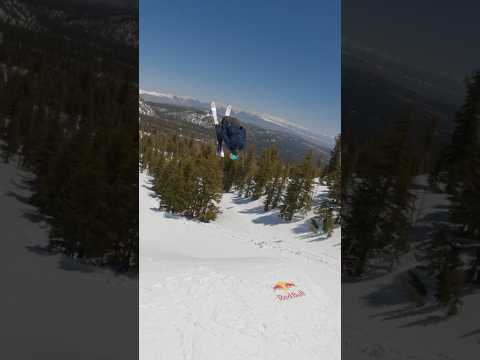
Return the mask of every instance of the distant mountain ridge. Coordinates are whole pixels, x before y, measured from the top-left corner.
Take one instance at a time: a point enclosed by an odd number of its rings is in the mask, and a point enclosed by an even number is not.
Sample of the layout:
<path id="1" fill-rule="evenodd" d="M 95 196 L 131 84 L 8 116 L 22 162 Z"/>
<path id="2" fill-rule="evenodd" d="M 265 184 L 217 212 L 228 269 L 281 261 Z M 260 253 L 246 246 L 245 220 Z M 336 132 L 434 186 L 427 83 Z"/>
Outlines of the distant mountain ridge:
<path id="1" fill-rule="evenodd" d="M 409 119 L 416 125 L 416 134 L 421 134 L 425 131 L 429 131 L 432 119 L 438 120 L 438 127 L 440 141 L 448 141 L 452 130 L 455 113 L 460 106 L 464 95 L 464 89 L 462 83 L 444 74 L 432 73 L 426 70 L 413 67 L 379 49 L 369 47 L 344 38 L 342 45 L 342 126 L 361 143 L 397 122 L 402 120 Z"/>
<path id="2" fill-rule="evenodd" d="M 72 0 L 68 2 L 61 0 L 38 0 L 34 1 L 16 0 L 1 0 L 0 5 L 0 25 L 6 25 L 34 32 L 40 32 L 54 34 L 64 39 L 81 37 L 90 38 L 94 41 L 99 41 L 93 34 L 99 34 L 105 41 L 136 48 L 138 47 L 138 22 L 135 9 L 136 4 L 134 0 Z"/>
<path id="3" fill-rule="evenodd" d="M 232 115 L 236 116 L 243 121 L 266 129 L 270 129 L 294 134 L 325 147 L 332 148 L 334 144 L 334 138 L 330 136 L 316 133 L 299 125 L 295 124 L 284 118 L 266 113 L 258 113 L 236 108 L 232 108 Z M 145 101 L 155 103 L 190 107 L 209 111 L 210 107 L 210 103 L 191 97 L 185 96 L 181 96 L 161 91 L 152 91 L 140 89 L 140 94 Z M 220 114 L 224 114 L 227 105 L 216 101 L 217 109 Z"/>

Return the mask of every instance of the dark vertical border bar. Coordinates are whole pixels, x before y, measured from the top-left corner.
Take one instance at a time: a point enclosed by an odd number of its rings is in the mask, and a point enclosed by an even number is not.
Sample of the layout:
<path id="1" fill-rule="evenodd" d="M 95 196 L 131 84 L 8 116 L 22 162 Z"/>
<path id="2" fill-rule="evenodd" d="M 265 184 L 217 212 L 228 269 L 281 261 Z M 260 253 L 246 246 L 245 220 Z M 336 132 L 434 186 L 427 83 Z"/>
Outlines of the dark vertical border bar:
<path id="1" fill-rule="evenodd" d="M 2 293 L 0 297 L 0 358 L 9 359 L 138 359 L 138 23 L 138 2 L 134 0 L 117 1 L 5 0 L 0 3 L 0 210 L 0 254 Z"/>
<path id="2" fill-rule="evenodd" d="M 480 47 L 467 45 L 479 43 L 480 25 L 476 15 L 480 9 L 478 2 L 464 1 L 455 4 L 445 1 L 428 2 L 406 1 L 396 4 L 388 4 L 375 0 L 362 1 L 344 0 L 342 12 L 342 182 L 344 186 L 342 208 L 342 359 L 474 359 L 478 353 L 480 314 L 477 309 L 480 298 L 480 132 Z"/>

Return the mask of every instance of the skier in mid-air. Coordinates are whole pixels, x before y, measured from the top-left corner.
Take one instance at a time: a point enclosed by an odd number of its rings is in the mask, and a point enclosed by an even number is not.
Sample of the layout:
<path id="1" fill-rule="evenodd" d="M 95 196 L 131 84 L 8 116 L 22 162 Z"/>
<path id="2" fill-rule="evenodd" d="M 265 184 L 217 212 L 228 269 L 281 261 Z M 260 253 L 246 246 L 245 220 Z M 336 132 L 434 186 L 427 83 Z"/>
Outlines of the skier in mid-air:
<path id="1" fill-rule="evenodd" d="M 230 159 L 235 160 L 239 159 L 239 153 L 244 149 L 246 141 L 246 132 L 245 128 L 237 118 L 230 116 L 231 110 L 231 106 L 228 104 L 225 115 L 220 123 L 218 122 L 215 102 L 211 103 L 212 114 L 216 131 L 217 143 L 217 155 L 224 158 L 223 145 L 227 147 L 230 153 Z"/>

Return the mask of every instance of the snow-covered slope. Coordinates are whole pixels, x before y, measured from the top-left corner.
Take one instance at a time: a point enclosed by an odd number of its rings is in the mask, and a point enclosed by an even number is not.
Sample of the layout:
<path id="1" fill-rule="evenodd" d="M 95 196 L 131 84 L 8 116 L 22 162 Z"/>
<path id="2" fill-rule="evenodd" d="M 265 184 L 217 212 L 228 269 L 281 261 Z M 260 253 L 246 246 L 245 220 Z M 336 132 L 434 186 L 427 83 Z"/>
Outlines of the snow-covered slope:
<path id="1" fill-rule="evenodd" d="M 0 282 L 2 286 L 0 301 L 0 340 L 1 346 L 0 357 L 4 359 L 32 359 L 36 358 L 77 360 L 84 359 L 134 359 L 137 355 L 137 348 L 130 345 L 136 341 L 131 335 L 136 331 L 123 328 L 121 324 L 135 323 L 138 314 L 131 306 L 137 302 L 137 281 L 85 265 L 59 255 L 53 255 L 42 249 L 48 240 L 48 227 L 42 222 L 37 210 L 24 202 L 29 195 L 22 181 L 29 178 L 30 174 L 20 171 L 16 167 L 0 163 L 0 207 L 2 215 L 0 219 L 2 250 L 0 254 L 0 262 L 2 266 L 0 273 Z"/>
<path id="2" fill-rule="evenodd" d="M 399 266 L 391 273 L 362 281 L 346 282 L 342 285 L 342 354 L 349 359 L 370 360 L 374 359 L 397 360 L 477 360 L 480 341 L 480 313 L 478 309 L 480 295 L 479 291 L 467 294 L 462 298 L 463 304 L 458 315 L 450 318 L 445 317 L 445 309 L 437 306 L 432 298 L 423 306 L 418 306 L 413 302 L 406 285 L 406 270 L 414 268 L 417 263 L 413 251 L 401 257 Z M 427 175 L 416 178 L 416 188 L 414 192 L 417 197 L 414 231 L 424 237 L 426 231 L 431 231 L 432 219 L 443 220 L 448 210 L 448 195 L 429 190 Z"/>
<path id="3" fill-rule="evenodd" d="M 148 176 L 140 174 L 140 183 L 140 358 L 162 360 L 190 359 L 275 360 L 290 359 L 309 360 L 321 358 L 332 360 L 340 358 L 340 230 L 331 238 L 326 240 L 309 232 L 307 222 L 301 219 L 290 223 L 283 223 L 274 212 L 264 213 L 261 202 L 242 199 L 230 193 L 223 196 L 221 207 L 223 212 L 215 222 L 206 224 L 175 217 L 157 210 L 159 204 L 151 195 Z M 273 290 L 278 281 L 292 282 L 295 286 L 286 290 Z"/>

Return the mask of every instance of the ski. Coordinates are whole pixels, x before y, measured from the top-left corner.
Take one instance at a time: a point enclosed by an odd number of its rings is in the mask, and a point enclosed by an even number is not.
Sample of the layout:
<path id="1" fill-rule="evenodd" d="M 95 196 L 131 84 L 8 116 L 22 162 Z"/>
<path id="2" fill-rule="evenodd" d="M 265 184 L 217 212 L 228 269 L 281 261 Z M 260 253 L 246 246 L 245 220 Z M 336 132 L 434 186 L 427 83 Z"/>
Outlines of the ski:
<path id="1" fill-rule="evenodd" d="M 225 117 L 226 115 L 227 117 L 230 116 L 232 108 L 232 106 L 230 105 L 228 105 L 225 113 Z"/>
<path id="2" fill-rule="evenodd" d="M 211 109 L 212 115 L 214 122 L 215 125 L 218 125 L 217 112 L 215 102 L 211 102 Z"/>
<path id="3" fill-rule="evenodd" d="M 211 111 L 215 127 L 217 127 L 219 124 L 217 116 L 217 112 L 215 102 L 212 101 L 211 104 Z M 224 154 L 222 146 L 217 141 L 217 147 L 216 152 L 217 156 L 224 157 Z"/>

